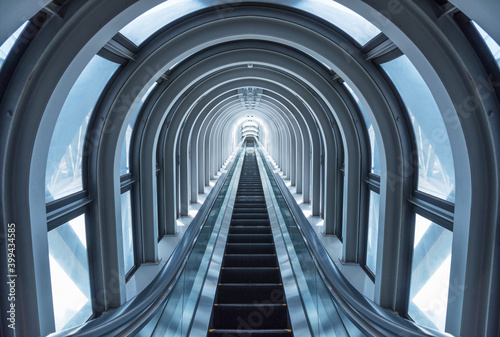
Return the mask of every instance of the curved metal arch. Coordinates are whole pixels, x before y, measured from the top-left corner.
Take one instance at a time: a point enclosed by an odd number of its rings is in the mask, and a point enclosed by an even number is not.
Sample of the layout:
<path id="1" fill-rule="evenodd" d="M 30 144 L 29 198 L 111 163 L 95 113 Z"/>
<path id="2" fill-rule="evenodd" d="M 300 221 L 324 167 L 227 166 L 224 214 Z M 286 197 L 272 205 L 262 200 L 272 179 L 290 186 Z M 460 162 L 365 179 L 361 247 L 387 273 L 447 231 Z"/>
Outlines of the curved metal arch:
<path id="1" fill-rule="evenodd" d="M 316 140 L 318 136 L 315 124 L 306 114 L 305 117 L 303 111 L 308 111 L 306 107 L 300 108 L 304 104 L 293 94 L 285 99 L 295 108 L 289 110 L 297 111 L 299 113 L 295 118 L 299 120 L 304 119 L 302 126 L 304 128 L 306 124 L 308 125 L 306 129 L 308 130 L 310 138 L 307 138 L 307 142 L 312 144 L 311 148 L 313 151 L 313 160 L 315 164 L 319 166 L 319 147 L 314 145 Z M 311 179 L 310 171 L 310 167 L 311 163 L 309 158 L 310 154 L 309 152 L 304 152 L 304 170 L 303 168 L 304 176 L 308 178 L 303 180 L 303 196 L 305 202 L 309 202 L 310 194 L 310 177 Z M 281 90 L 279 84 L 277 84 L 275 93 Z M 282 101 L 285 96 L 278 94 L 277 95 Z M 262 69 L 264 72 L 268 72 L 266 70 Z M 309 148 L 309 145 L 306 146 Z"/>
<path id="2" fill-rule="evenodd" d="M 289 123 L 289 119 L 286 115 L 284 119 L 286 119 L 284 120 L 288 122 L 286 123 Z M 258 110 L 260 110 L 260 108 L 255 108 Z"/>
<path id="3" fill-rule="evenodd" d="M 209 130 L 213 127 L 213 125 L 212 123 L 209 127 L 207 131 L 206 130 L 207 143 L 210 142 L 212 142 L 213 143 L 215 138 L 212 136 L 215 134 L 220 134 L 220 131 L 214 131 L 210 132 L 208 131 Z M 231 106 L 234 106 L 239 107 L 240 105 L 239 100 L 238 102 L 234 102 Z M 214 163 L 213 166 L 213 170 L 217 170 L 217 168 Z M 215 126 L 218 126 L 218 124 L 215 124 Z M 211 156 L 212 158 L 215 156 Z"/>
<path id="4" fill-rule="evenodd" d="M 253 126 L 246 125 L 248 126 L 242 126 L 241 128 L 241 132 L 243 133 L 247 131 L 251 131 L 255 133 L 255 134 L 259 134 L 260 132 L 259 128 L 255 126 L 251 125 Z"/>
<path id="5" fill-rule="evenodd" d="M 228 114 L 235 117 L 230 120 L 224 121 L 221 125 L 221 136 L 230 137 L 231 133 L 231 127 L 235 127 L 237 119 L 242 119 L 249 111 L 237 104 L 232 106 L 228 106 L 224 112 L 224 114 Z M 264 125 L 273 126 L 276 133 L 268 136 L 272 137 L 277 134 L 283 134 L 284 130 L 281 124 L 278 119 L 271 115 L 264 113 L 262 116 L 263 109 L 254 108 L 251 114 L 258 115 L 261 120 L 263 117 L 266 122 Z"/>
<path id="6" fill-rule="evenodd" d="M 223 72 L 225 73 L 222 73 L 218 75 L 215 76 L 218 76 L 226 75 L 226 73 L 228 72 Z M 199 93 L 198 95 L 193 96 L 195 97 L 199 97 Z M 317 157 L 316 157 L 318 161 L 319 163 L 319 158 Z M 220 59 L 220 56 L 217 58 Z M 293 99 L 294 99 L 294 97 L 290 98 Z M 202 91 L 202 92 L 206 92 L 204 91 L 206 90 Z M 317 198 L 316 201 L 317 203 Z M 230 72 L 232 72 L 231 70 Z M 183 110 L 182 108 L 181 110 Z M 217 132 L 216 134 L 218 134 Z M 220 164 L 219 162 L 218 164 Z M 175 116 L 174 117 L 175 119 Z M 219 157 L 220 159 L 220 156 Z M 319 165 L 318 166 L 319 168 Z"/>
<path id="7" fill-rule="evenodd" d="M 110 119 L 105 122 L 105 126 L 107 127 L 111 127 L 115 124 L 114 123 L 113 119 Z M 110 167 L 114 165 L 105 165 L 103 164 L 107 161 L 106 158 L 100 158 L 104 161 L 99 165 Z M 117 116 L 114 116 L 116 120 L 120 120 L 123 115 L 124 114 L 117 114 Z M 115 179 L 105 179 L 106 173 L 101 176 L 102 179 L 110 181 L 115 181 Z M 111 148 L 114 141 L 113 141 L 104 146 L 100 148 L 106 147 L 106 146 Z M 103 197 L 99 197 L 98 200 L 100 202 L 106 202 Z M 111 200 L 115 200 L 118 198 L 111 198 Z M 188 40 L 182 40 L 185 42 L 190 39 L 186 39 Z M 156 61 L 152 60 L 150 61 L 154 62 Z M 121 123 L 117 123 L 118 126 Z M 103 153 L 107 151 L 102 151 Z M 161 69 L 158 70 L 161 71 Z M 116 221 L 111 222 L 112 223 Z M 99 144 L 102 145 L 104 144 Z"/>
<path id="8" fill-rule="evenodd" d="M 288 129 L 284 127 L 282 121 L 277 119 L 273 119 L 275 124 L 281 126 L 277 130 L 277 136 L 278 140 L 277 145 L 274 141 L 270 144 L 276 144 L 276 146 L 280 147 L 284 153 L 288 153 L 287 149 L 290 141 L 291 142 L 289 133 Z M 264 101 L 264 96 L 263 96 L 258 107 L 254 108 L 254 111 L 264 113 L 268 110 L 266 101 Z M 280 161 L 281 166 L 284 172 L 286 170 L 284 160 L 282 164 Z M 282 112 L 276 112 L 276 114 L 282 116 Z M 272 119 L 272 114 L 268 113 Z M 274 137 L 274 134 L 269 135 Z M 264 141 L 266 139 L 261 139 Z"/>
<path id="9" fill-rule="evenodd" d="M 491 239 L 494 232 L 498 232 L 498 207 L 499 193 L 497 189 L 480 188 L 500 181 L 498 163 L 492 159 L 500 153 L 499 141 L 500 119 L 498 118 L 499 104 L 491 84 L 484 81 L 488 76 L 461 30 L 455 22 L 452 16 L 446 16 L 439 20 L 429 12 L 436 8 L 431 2 L 420 4 L 404 4 L 399 14 L 391 16 L 386 35 L 397 43 L 421 74 L 432 93 L 440 109 L 451 144 L 457 185 L 455 204 L 454 233 L 450 279 L 465 286 L 465 290 L 449 298 L 447 316 L 447 331 L 459 335 L 485 333 L 498 334 L 499 328 L 491 322 L 487 325 L 489 313 L 497 317 L 500 310 L 500 304 L 498 288 L 496 290 L 496 303 L 488 307 L 483 303 L 489 303 L 491 294 L 495 292 L 489 285 L 499 283 L 500 275 L 491 268 L 493 261 L 498 261 L 498 250 Z M 424 31 L 417 34 L 410 28 L 423 20 L 428 20 Z M 475 310 L 478 320 L 470 320 L 467 316 L 470 308 L 480 308 L 481 313 Z M 381 1 L 372 0 L 367 3 L 378 11 L 383 5 Z M 484 249 L 475 249 L 486 244 L 490 248 Z M 432 40 L 422 38 L 422 36 L 434 36 Z M 467 247 L 473 249 L 466 252 L 462 248 Z M 476 150 L 481 147 L 485 153 Z M 492 118 L 491 111 L 496 118 Z"/>
<path id="10" fill-rule="evenodd" d="M 190 115 L 186 121 L 186 124 L 181 137 L 181 145 L 180 149 L 181 153 L 186 153 L 187 151 L 189 139 L 192 138 L 191 133 L 193 132 L 191 126 L 194 121 L 194 119 L 198 119 L 202 113 L 196 110 L 203 110 L 195 107 Z M 193 183 L 191 183 L 191 200 L 197 200 L 197 190 L 198 192 L 197 186 L 192 187 Z M 196 147 L 191 147 L 191 159 L 197 156 L 196 151 L 197 151 Z M 185 169 L 187 166 L 187 160 L 181 158 L 181 164 Z M 196 173 L 190 173 L 191 181 L 193 178 L 193 176 L 196 176 Z M 209 132 L 209 134 L 214 134 L 218 135 L 220 133 L 214 132 L 216 133 Z M 219 113 L 223 113 L 225 109 L 221 109 Z M 204 105 L 201 101 L 197 106 Z M 228 155 L 230 154 L 226 152 L 224 156 Z M 192 167 L 190 170 L 195 171 Z M 216 102 L 216 99 L 212 100 Z M 230 104 L 234 102 L 234 99 Z M 214 113 L 217 115 L 217 112 Z"/>
<path id="11" fill-rule="evenodd" d="M 244 127 L 241 131 L 241 135 L 244 135 L 242 134 L 250 132 L 256 135 L 260 135 L 260 132 L 258 128 L 252 127 Z"/>
<path id="12" fill-rule="evenodd" d="M 291 182 L 292 186 L 296 186 L 296 192 L 300 194 L 302 193 L 302 182 L 303 160 L 301 160 L 305 145 L 304 137 L 307 137 L 304 131 L 299 127 L 299 122 L 295 116 L 289 109 L 294 109 L 294 106 L 280 101 L 278 96 L 273 93 L 267 93 L 266 98 L 270 107 L 272 107 L 274 111 L 278 111 L 289 112 L 284 114 L 287 125 L 289 129 L 294 131 L 295 137 L 295 143 L 293 147 L 296 148 L 296 152 L 292 152 L 292 164 L 291 173 L 292 171 Z"/>
<path id="13" fill-rule="evenodd" d="M 233 104 L 234 107 L 238 107 L 240 106 L 239 102 L 237 102 Z M 207 134 L 211 135 L 212 134 L 221 134 L 218 132 L 208 132 Z"/>
<path id="14" fill-rule="evenodd" d="M 203 108 L 210 114 L 203 120 L 198 133 L 198 142 L 196 145 L 197 149 L 199 149 L 199 158 L 198 160 L 201 165 L 204 165 L 204 171 L 200 172 L 200 181 L 204 182 L 203 186 L 208 186 L 211 178 L 212 174 L 210 166 L 210 150 L 207 146 L 209 143 L 209 135 L 208 128 L 212 126 L 214 122 L 214 117 L 222 112 L 225 106 L 229 105 L 234 103 L 232 99 L 221 99 L 220 103 L 213 99 L 209 106 Z M 215 115 L 210 113 L 214 111 Z"/>
<path id="15" fill-rule="evenodd" d="M 285 179 L 290 179 L 293 186 L 295 186 L 296 165 L 297 151 L 297 146 L 303 147 L 297 144 L 297 136 L 295 128 L 297 124 L 292 125 L 289 115 L 291 115 L 291 113 L 283 106 L 280 107 L 280 103 L 271 98 L 267 96 L 264 96 L 265 101 L 267 109 L 272 112 L 277 113 L 277 111 L 282 111 L 283 119 L 285 122 L 286 126 L 285 130 L 288 132 L 290 141 L 289 149 L 285 156 L 287 171 L 283 173 L 285 174 Z M 270 144 L 264 139 L 260 139 L 261 143 L 268 149 L 266 150 L 273 152 L 269 147 Z M 288 111 L 288 115 L 286 112 Z"/>
<path id="16" fill-rule="evenodd" d="M 259 138 L 259 133 L 252 131 L 247 131 L 242 133 L 242 138 L 247 138 L 245 137 L 251 136 L 257 138 Z"/>
<path id="17" fill-rule="evenodd" d="M 178 123 L 180 123 L 180 118 L 179 121 Z M 172 125 L 171 124 L 171 126 L 172 126 Z"/>
<path id="18" fill-rule="evenodd" d="M 264 105 L 269 110 L 276 113 L 281 112 L 286 125 L 284 129 L 290 139 L 290 143 L 285 143 L 288 147 L 284 153 L 285 166 L 286 170 L 283 170 L 284 178 L 291 180 L 293 186 L 295 186 L 296 165 L 297 155 L 296 150 L 299 145 L 301 149 L 303 144 L 297 145 L 297 123 L 292 123 L 295 119 L 290 111 L 282 104 L 274 98 L 270 97 L 267 94 L 263 96 L 264 98 Z M 273 149 L 268 148 L 268 151 L 275 156 Z M 266 146 L 266 142 L 265 139 L 261 142 Z"/>
<path id="19" fill-rule="evenodd" d="M 391 201 L 391 203 L 387 203 L 386 200 L 382 200 L 382 204 L 384 208 L 388 212 L 380 212 L 386 217 L 391 217 L 394 221 L 394 226 L 401 226 L 400 217 L 395 214 L 394 210 L 401 210 L 404 214 L 402 204 L 405 199 L 400 196 L 402 190 L 399 188 L 395 188 L 390 191 L 394 190 L 395 193 L 390 193 L 392 194 L 391 198 L 386 199 Z M 388 152 L 392 152 L 391 156 L 395 156 L 398 158 L 403 158 L 406 156 L 399 155 L 395 155 L 401 152 L 401 150 L 396 151 L 400 143 L 400 138 L 401 130 L 398 130 L 397 132 L 384 134 L 384 136 L 390 138 L 396 136 L 396 138 L 391 141 L 386 141 L 387 144 L 395 150 Z M 384 96 L 374 100 L 373 104 L 369 104 L 369 106 L 379 106 L 381 111 L 387 110 L 386 100 Z M 396 177 L 400 176 L 398 172 L 402 172 L 402 168 L 405 167 L 404 163 L 400 163 L 400 165 L 395 167 L 393 166 L 389 168 L 386 172 L 391 176 L 391 175 Z M 394 128 L 395 124 L 397 130 L 397 124 L 393 123 L 392 119 L 390 117 L 386 124 L 388 129 Z M 396 180 L 390 182 L 393 188 L 396 185 L 403 187 L 403 182 Z M 383 185 L 386 186 L 387 182 L 387 176 L 383 176 L 382 179 Z M 370 86 L 374 78 L 369 78 L 371 79 L 363 83 Z M 366 76 L 366 72 L 363 70 L 359 75 Z M 390 110 L 398 110 L 394 108 L 398 105 L 393 102 L 393 109 Z M 322 40 L 326 43 L 320 44 L 321 45 L 328 45 L 328 41 Z M 393 207 L 395 201 L 399 206 L 397 207 Z M 381 221 L 386 224 L 391 223 L 390 221 Z M 354 68 L 352 62 L 349 62 L 351 68 Z M 376 88 L 372 91 L 377 92 L 379 91 Z M 388 194 L 384 193 L 382 199 Z M 340 55 L 344 55 L 340 49 Z M 361 65 L 358 63 L 354 63 L 354 65 Z M 398 162 L 398 160 L 393 160 L 393 162 Z M 268 32 L 270 27 L 266 28 Z M 317 52 L 315 56 L 319 56 Z M 367 66 L 364 63 L 363 66 Z M 391 213 L 389 213 L 389 208 L 390 210 Z M 385 148 L 388 150 L 390 148 Z"/>
<path id="20" fill-rule="evenodd" d="M 174 130 L 171 132 L 165 132 L 166 140 L 161 142 L 165 144 L 169 143 L 174 144 L 178 133 L 177 129 L 183 121 L 183 117 L 181 114 L 173 113 L 172 118 L 169 122 L 169 130 Z M 163 173 L 172 179 L 165 178 L 165 181 L 175 181 L 175 165 L 172 172 L 169 166 L 172 162 L 176 163 L 175 157 L 172 157 L 175 152 L 175 148 L 165 146 L 163 150 L 167 151 L 165 158 L 163 169 Z M 167 91 L 165 96 L 161 97 L 156 104 L 155 109 L 159 109 L 159 111 L 167 111 L 169 110 L 168 106 L 172 100 Z M 165 193 L 165 205 L 176 204 L 176 193 Z M 175 216 L 171 217 L 166 219 L 167 225 L 171 227 L 170 230 L 175 230 Z M 204 88 L 203 91 L 198 92 L 195 97 L 200 97 L 201 93 L 206 91 Z M 166 95 L 168 98 L 164 100 L 166 105 L 161 105 L 162 100 Z M 181 111 L 187 111 L 192 109 L 188 107 L 186 110 L 181 109 Z M 182 86 L 178 87 L 184 89 L 184 85 L 182 82 Z M 167 228 L 167 233 L 170 231 Z M 180 103 L 181 105 L 186 101 Z"/>
<path id="21" fill-rule="evenodd" d="M 284 127 L 282 121 L 283 117 L 281 113 L 276 113 L 276 116 L 269 112 L 265 105 L 267 105 L 262 98 L 259 107 L 254 108 L 253 113 L 257 115 L 266 116 L 272 123 L 275 127 L 276 133 L 274 134 L 270 134 L 271 138 L 277 135 L 278 140 L 278 146 L 284 147 L 288 142 L 290 138 L 287 128 Z M 227 123 L 224 128 L 228 134 L 231 131 L 229 130 L 231 124 Z M 229 113 L 245 112 L 245 110 L 232 109 Z M 276 142 L 272 141 L 272 144 L 276 144 Z M 276 117 L 281 116 L 281 119 Z"/>
<path id="22" fill-rule="evenodd" d="M 205 179 L 205 162 L 204 158 L 205 144 L 201 142 L 201 138 L 205 138 L 200 136 L 202 132 L 202 126 L 205 122 L 205 119 L 201 118 L 197 118 L 195 123 L 190 129 L 188 125 L 189 133 L 191 138 L 190 145 L 190 149 L 191 153 L 197 153 L 196 164 L 198 168 L 197 177 L 192 176 L 191 181 L 197 181 L 198 190 L 193 190 L 194 184 L 192 185 L 191 198 L 191 202 L 197 202 L 199 193 L 204 193 L 206 184 Z M 219 101 L 213 100 L 203 108 L 210 112 L 217 109 L 217 105 L 221 104 L 226 101 L 230 99 L 233 94 L 229 92 L 222 96 L 221 96 Z M 200 111 L 195 114 L 200 114 Z"/>
<path id="23" fill-rule="evenodd" d="M 48 0 L 21 0 L 9 6 L 8 10 L 1 10 L 4 12 L 9 12 L 8 20 L 2 21 L 2 34 L 0 34 L 0 41 L 4 41 L 11 34 L 21 25 L 23 21 L 34 16 L 34 15 L 51 2 Z M 490 6 L 495 4 L 485 0 L 477 0 L 476 4 L 472 7 L 467 1 L 459 0 L 453 0 L 452 3 L 477 22 L 492 36 L 498 41 L 500 41 L 500 37 L 495 29 L 496 17 L 491 17 L 492 13 L 499 12 L 494 10 L 490 10 Z M 352 2 L 343 0 L 336 1 L 360 14 L 383 31 L 385 27 L 386 21 L 372 8 L 368 8 L 364 7 L 362 2 L 352 4 Z M 121 23 L 131 21 L 146 11 L 163 2 L 163 0 L 157 0 L 155 1 L 143 1 L 135 4 L 133 12 L 127 13 L 127 17 Z M 227 1 L 219 0 L 209 2 L 208 6 L 219 6 L 227 5 Z M 259 1 L 263 3 L 275 3 L 283 5 L 290 5 L 281 1 Z M 398 11 L 396 7 L 393 11 Z M 231 11 L 232 7 L 227 9 Z"/>
<path id="24" fill-rule="evenodd" d="M 309 161 L 306 160 L 305 162 L 307 163 Z M 291 98 L 294 99 L 295 99 L 295 97 Z"/>
<path id="25" fill-rule="evenodd" d="M 181 169 L 187 169 L 188 165 L 190 174 L 189 178 L 190 194 L 190 202 L 195 204 L 198 200 L 198 193 L 204 193 L 204 188 L 205 184 L 201 184 L 198 187 L 198 177 L 203 174 L 204 166 L 199 165 L 199 157 L 198 153 L 200 150 L 197 145 L 198 133 L 193 135 L 193 129 L 200 129 L 201 124 L 205 122 L 205 117 L 200 116 L 199 106 L 204 104 L 201 102 L 197 104 L 187 118 L 181 134 L 180 145 L 180 153 L 189 153 L 189 160 L 185 157 L 181 157 Z M 234 92 L 229 91 L 222 97 L 223 101 L 230 101 L 234 100 Z M 207 106 L 211 106 L 215 100 L 206 104 Z M 200 186 L 203 187 L 203 191 L 200 190 Z M 193 138 L 197 138 L 194 141 Z"/>
<path id="26" fill-rule="evenodd" d="M 220 135 L 219 141 L 222 143 L 224 142 L 224 138 L 229 138 L 231 135 L 231 129 L 236 122 L 236 120 L 242 117 L 237 114 L 241 114 L 245 115 L 246 111 L 241 109 L 239 110 L 234 108 L 224 111 L 224 113 L 227 117 L 219 123 L 218 128 L 218 133 L 214 133 Z M 273 126 L 277 133 L 283 133 L 283 130 L 280 124 L 276 120 L 276 118 L 270 118 L 270 116 L 263 115 L 259 117 L 267 121 L 267 125 Z M 230 153 L 230 148 L 226 147 L 227 154 Z"/>

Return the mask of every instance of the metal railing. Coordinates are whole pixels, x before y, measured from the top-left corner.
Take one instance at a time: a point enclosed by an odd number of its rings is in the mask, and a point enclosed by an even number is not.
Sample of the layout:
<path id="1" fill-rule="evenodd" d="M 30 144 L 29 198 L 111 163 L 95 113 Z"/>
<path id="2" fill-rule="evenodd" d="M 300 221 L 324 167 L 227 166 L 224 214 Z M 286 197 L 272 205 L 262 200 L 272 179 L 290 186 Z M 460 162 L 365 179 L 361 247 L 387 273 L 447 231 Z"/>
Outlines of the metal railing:
<path id="1" fill-rule="evenodd" d="M 313 317 L 330 319 L 333 315 L 338 321 L 331 324 L 333 330 L 334 325 L 339 323 L 336 315 L 322 313 L 318 303 L 325 302 L 321 304 L 326 308 L 328 299 L 324 297 L 329 297 L 333 300 L 331 309 L 341 309 L 342 323 L 352 336 L 361 333 L 368 336 L 397 336 L 420 337 L 426 336 L 441 337 L 450 337 L 451 335 L 443 332 L 421 326 L 394 313 L 382 308 L 366 297 L 353 286 L 345 277 L 330 257 L 311 225 L 277 171 L 273 172 L 273 166 L 265 154 L 259 149 L 260 154 L 266 166 L 266 170 L 270 179 L 274 180 L 275 194 L 281 194 L 283 199 L 277 198 L 281 208 L 285 210 L 284 214 L 290 214 L 289 218 L 284 217 L 284 222 L 294 245 L 292 254 L 310 254 L 314 268 L 303 261 L 310 256 L 297 256 L 297 263 L 293 271 L 297 274 L 303 274 L 304 285 L 308 284 L 307 296 L 311 297 L 312 287 L 316 293 L 316 308 L 312 307 L 318 314 Z M 317 329 L 318 333 L 313 335 L 324 335 L 324 326 Z M 316 273 L 320 274 L 316 278 L 307 273 Z M 318 290 L 322 287 L 327 290 L 327 294 Z M 308 305 L 307 300 L 303 299 L 304 306 Z M 311 286 L 311 280 L 318 283 Z M 310 322 L 312 327 L 318 322 Z"/>

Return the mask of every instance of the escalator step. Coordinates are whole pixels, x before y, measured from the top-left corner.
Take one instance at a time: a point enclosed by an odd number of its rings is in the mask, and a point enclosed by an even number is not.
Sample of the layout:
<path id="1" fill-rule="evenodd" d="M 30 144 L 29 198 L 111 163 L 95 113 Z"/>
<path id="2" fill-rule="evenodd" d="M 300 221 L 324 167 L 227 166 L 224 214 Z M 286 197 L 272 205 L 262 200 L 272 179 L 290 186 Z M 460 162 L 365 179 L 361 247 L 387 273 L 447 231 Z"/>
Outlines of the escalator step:
<path id="1" fill-rule="evenodd" d="M 236 197 L 236 206 L 239 206 L 239 204 L 261 203 L 265 201 L 264 196 L 260 197 L 256 196 L 252 197 L 253 196 L 249 196 L 247 197 Z"/>
<path id="2" fill-rule="evenodd" d="M 267 207 L 258 205 L 235 205 L 235 207 L 233 211 L 233 215 L 235 215 L 241 213 L 266 213 L 267 211 Z"/>
<path id="3" fill-rule="evenodd" d="M 264 303 L 284 304 L 284 296 L 283 287 L 279 284 L 221 284 L 218 289 L 216 301 L 219 304 Z"/>
<path id="4" fill-rule="evenodd" d="M 243 226 L 247 225 L 252 226 L 269 226 L 270 224 L 269 220 L 267 219 L 232 219 L 231 221 L 231 225 L 234 226 Z"/>
<path id="5" fill-rule="evenodd" d="M 280 283 L 280 270 L 276 267 L 224 267 L 221 270 L 219 282 L 223 284 L 226 283 Z"/>
<path id="6" fill-rule="evenodd" d="M 273 239 L 272 234 L 229 234 L 228 237 L 227 242 L 230 243 L 251 243 L 249 244 L 258 243 L 272 243 Z"/>
<path id="7" fill-rule="evenodd" d="M 245 201 L 239 201 L 235 202 L 235 208 L 256 208 L 267 209 L 267 204 L 266 206 L 265 202 L 246 201 Z"/>
<path id="8" fill-rule="evenodd" d="M 249 218 L 256 219 L 268 219 L 269 217 L 267 212 L 263 213 L 237 213 L 232 215 L 232 219 L 245 219 Z"/>
<path id="9" fill-rule="evenodd" d="M 251 255 L 245 254 L 225 254 L 222 265 L 224 267 L 278 267 L 278 262 L 277 258 L 275 254 L 255 254 Z"/>
<path id="10" fill-rule="evenodd" d="M 282 329 L 266 330 L 246 330 L 243 334 L 241 330 L 216 329 L 212 329 L 208 334 L 207 337 L 249 337 L 270 337 L 274 336 L 285 337 L 293 337 L 293 334 L 291 330 Z"/>
<path id="11" fill-rule="evenodd" d="M 278 329 L 288 326 L 288 314 L 286 305 L 280 304 L 252 304 L 248 305 L 242 304 L 220 304 L 213 307 L 213 328 L 235 329 L 242 330 Z"/>
<path id="12" fill-rule="evenodd" d="M 276 252 L 273 244 L 265 243 L 248 245 L 250 244 L 232 243 L 227 243 L 225 253 L 228 254 L 273 254 Z"/>
<path id="13" fill-rule="evenodd" d="M 266 213 L 267 215 L 267 207 L 264 206 L 266 205 L 261 206 L 257 205 L 248 205 L 248 207 L 235 207 L 233 211 L 233 217 L 238 214 L 242 213 L 246 214 L 250 214 L 257 213 L 257 214 L 262 213 Z"/>
<path id="14" fill-rule="evenodd" d="M 271 234 L 271 227 L 269 226 L 231 226 L 229 229 L 229 234 Z"/>

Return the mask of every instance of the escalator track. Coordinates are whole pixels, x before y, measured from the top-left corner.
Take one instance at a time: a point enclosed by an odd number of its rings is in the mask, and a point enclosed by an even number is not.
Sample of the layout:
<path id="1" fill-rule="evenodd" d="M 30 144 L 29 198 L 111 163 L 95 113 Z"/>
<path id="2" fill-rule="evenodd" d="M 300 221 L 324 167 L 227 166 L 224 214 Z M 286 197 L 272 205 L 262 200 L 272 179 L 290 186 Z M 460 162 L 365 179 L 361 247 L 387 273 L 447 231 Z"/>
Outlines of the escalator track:
<path id="1" fill-rule="evenodd" d="M 253 143 L 248 142 L 231 221 L 211 317 L 207 337 L 223 337 L 237 336 L 258 337 L 281 336 L 291 337 L 293 335 L 277 257 L 260 175 Z"/>

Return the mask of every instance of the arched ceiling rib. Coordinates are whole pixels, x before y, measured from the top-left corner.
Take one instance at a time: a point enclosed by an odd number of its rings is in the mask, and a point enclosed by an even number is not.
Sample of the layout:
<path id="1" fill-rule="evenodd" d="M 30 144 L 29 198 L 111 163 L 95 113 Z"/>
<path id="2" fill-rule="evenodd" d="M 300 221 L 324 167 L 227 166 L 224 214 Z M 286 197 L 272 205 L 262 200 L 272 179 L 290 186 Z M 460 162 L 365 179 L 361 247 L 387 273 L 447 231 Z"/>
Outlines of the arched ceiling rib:
<path id="1" fill-rule="evenodd" d="M 10 15 L 4 17 L 2 28 L 0 35 L 0 41 L 5 41 L 9 35 L 13 33 L 27 18 L 32 18 L 38 11 L 50 4 L 50 0 L 21 0 L 14 2 L 4 2 L 0 3 L 0 12 L 5 13 L 10 13 Z M 497 19 L 494 13 L 498 13 L 500 4 L 496 2 L 488 0 L 477 0 L 472 4 L 466 0 L 452 0 L 451 3 L 461 9 L 464 13 L 477 22 L 492 36 L 498 41 L 500 41 L 500 37 L 496 28 Z M 376 12 L 370 6 L 373 1 L 349 0 L 337 0 L 336 2 L 358 13 L 384 32 L 387 20 Z M 121 21 L 121 26 L 124 26 L 146 11 L 163 2 L 163 0 L 156 0 L 154 1 L 142 2 L 134 4 L 129 12 L 124 13 L 124 17 Z M 231 11 L 235 6 L 225 0 L 217 0 L 215 1 L 198 1 L 200 8 L 212 6 L 216 6 L 222 14 Z M 280 1 L 260 1 L 268 3 L 278 3 L 282 5 L 292 7 L 296 6 L 296 2 Z M 496 5 L 496 10 L 491 8 Z M 240 5 L 239 1 L 234 5 Z M 335 20 L 331 23 L 335 24 Z"/>
<path id="2" fill-rule="evenodd" d="M 302 143 L 304 161 L 313 163 L 314 170 L 320 167 L 320 149 L 329 147 L 345 152 L 346 183 L 353 189 L 364 179 L 360 174 L 349 169 L 359 155 L 360 116 L 351 113 L 334 77 L 345 80 L 362 101 L 373 124 L 381 156 L 381 220 L 387 228 L 404 217 L 405 203 L 414 189 L 406 178 L 414 174 L 413 166 L 400 158 L 411 158 L 411 143 L 405 125 L 405 113 L 386 80 L 375 65 L 366 61 L 366 56 L 355 42 L 338 29 L 306 13 L 270 6 L 259 8 L 239 2 L 232 8 L 219 8 L 228 2 L 220 0 L 216 2 L 201 2 L 207 10 L 190 14 L 176 23 L 163 28 L 148 39 L 110 84 L 96 109 L 93 133 L 100 141 L 88 144 L 89 167 L 102 173 L 90 179 L 88 188 L 101 209 L 117 209 L 118 191 L 104 188 L 109 180 L 119 186 L 118 164 L 120 144 L 133 109 L 132 105 L 154 81 L 161 81 L 153 96 L 155 100 L 149 115 L 143 116 L 142 158 L 151 165 L 149 176 L 156 161 L 156 143 L 170 151 L 168 164 L 176 160 L 168 142 L 174 143 L 189 118 L 186 135 L 196 135 L 212 141 L 217 137 L 235 138 L 233 129 L 250 109 L 262 121 L 259 135 L 280 141 L 293 138 Z M 89 60 L 129 22 L 161 1 L 157 0 L 134 2 L 92 0 L 87 2 L 69 1 L 64 16 L 50 18 L 37 34 L 35 42 L 19 62 L 19 69 L 23 70 L 8 87 L 3 105 L 11 113 L 8 128 L 18 127 L 2 134 L 8 158 L 16 158 L 2 167 L 2 191 L 13 198 L 1 203 L 8 217 L 17 212 L 19 221 L 34 229 L 45 228 L 46 210 L 43 195 L 43 173 L 36 169 L 46 164 L 51 134 L 68 92 Z M 498 193 L 471 187 L 487 185 L 489 179 L 498 181 L 494 159 L 473 151 L 485 143 L 489 153 L 498 153 L 493 130 L 491 140 L 481 134 L 481 129 L 498 130 L 487 118 L 497 105 L 492 94 L 472 117 L 457 113 L 456 106 L 465 97 L 477 97 L 477 91 L 468 74 L 485 74 L 461 61 L 478 57 L 457 29 L 446 19 L 431 23 L 426 12 L 434 9 L 432 2 L 404 2 L 402 14 L 382 16 L 388 9 L 385 0 L 338 0 L 370 20 L 405 53 L 422 75 L 435 96 L 449 132 L 455 158 L 463 159 L 468 165 L 456 164 L 457 178 L 462 183 L 457 193 L 456 238 L 454 245 L 471 246 L 487 236 L 486 232 L 475 233 L 469 241 L 469 222 L 489 223 L 495 215 L 488 213 L 489 200 L 497 201 Z M 23 0 L 10 5 L 15 14 L 3 21 L 0 39 L 13 31 L 27 18 L 48 2 Z M 498 41 L 495 17 L 478 6 L 454 0 Z M 383 307 L 392 307 L 394 285 L 385 281 L 383 289 L 377 288 L 376 293 L 387 300 L 380 303 Z M 461 256 L 454 259 L 454 268 L 473 269 L 478 268 Z M 459 300 L 465 303 L 488 301 L 483 295 Z M 301 2 L 257 1 L 288 6 L 299 6 Z M 376 277 L 380 279 L 394 267 L 386 263 Z M 17 170 L 16 165 L 27 158 L 30 163 Z M 357 212 L 348 202 L 344 213 Z M 111 213 L 109 218 L 98 219 L 104 223 L 114 223 Z M 29 149 L 12 155 L 16 148 Z M 313 180 L 320 176 L 319 171 L 313 171 Z M 23 123 L 28 112 L 31 123 Z M 418 30 L 422 21 L 430 23 Z M 450 313 L 450 317 L 457 317 L 461 313 Z"/>

